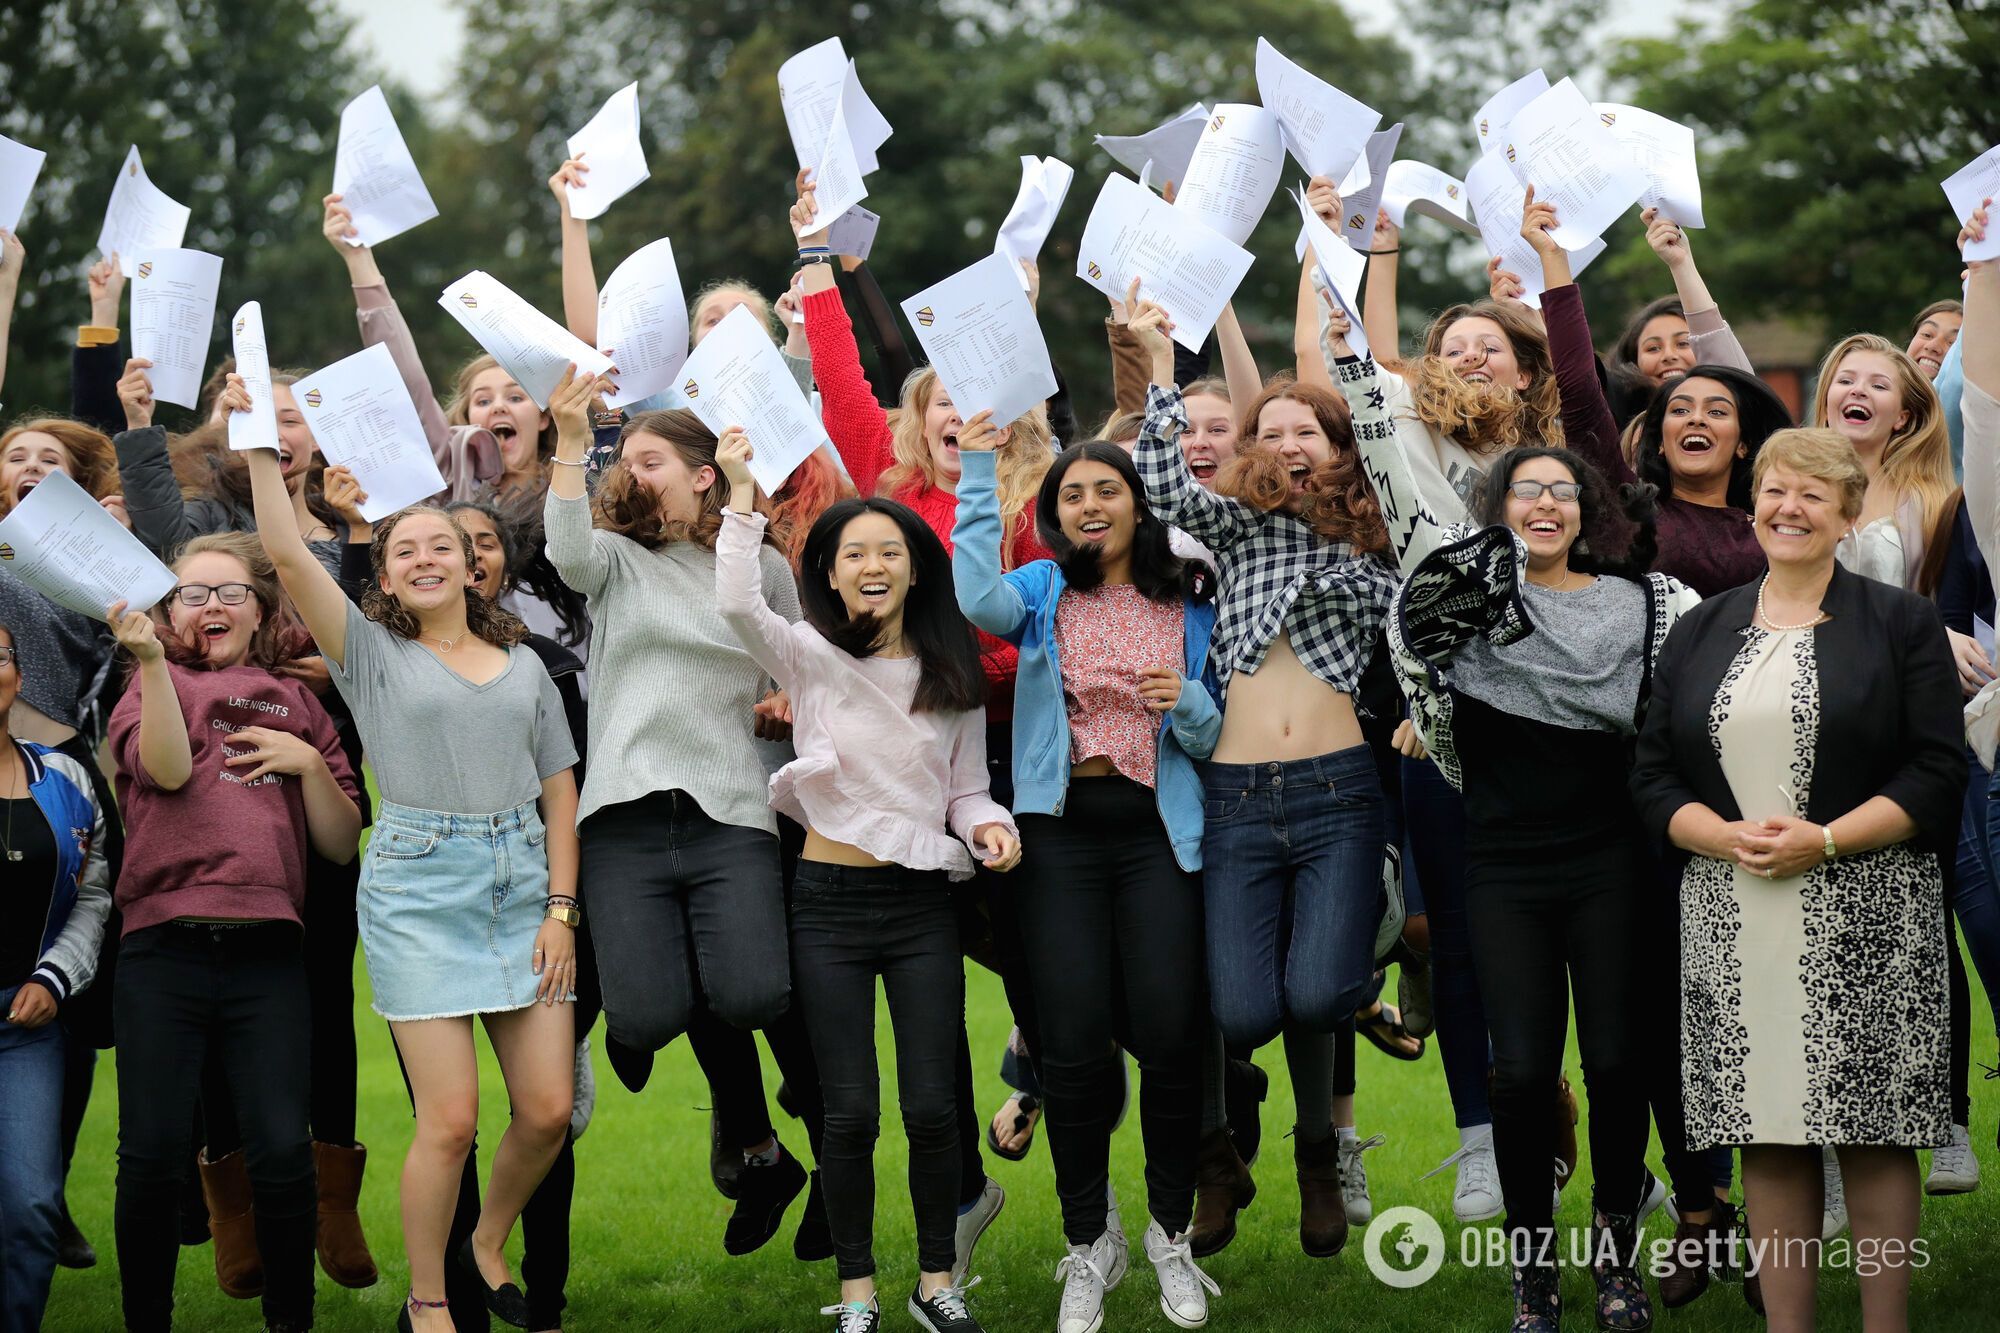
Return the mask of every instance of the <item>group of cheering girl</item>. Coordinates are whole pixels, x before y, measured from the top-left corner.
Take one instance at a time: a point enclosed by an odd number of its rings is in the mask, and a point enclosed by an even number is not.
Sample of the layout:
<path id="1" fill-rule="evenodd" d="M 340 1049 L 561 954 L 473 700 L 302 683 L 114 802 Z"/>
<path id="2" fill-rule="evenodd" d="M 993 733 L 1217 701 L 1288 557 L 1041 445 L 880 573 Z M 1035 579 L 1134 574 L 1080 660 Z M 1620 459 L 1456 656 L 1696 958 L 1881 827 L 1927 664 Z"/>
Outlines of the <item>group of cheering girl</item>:
<path id="1" fill-rule="evenodd" d="M 767 496 L 751 480 L 756 441 L 665 400 L 605 415 L 600 377 L 570 372 L 540 409 L 490 356 L 469 363 L 441 406 L 371 253 L 331 195 L 325 233 L 351 269 L 363 341 L 388 345 L 418 407 L 448 490 L 370 525 L 355 477 L 320 460 L 285 373 L 273 376 L 280 449 L 229 452 L 227 415 L 254 407 L 240 377 L 218 374 L 204 425 L 176 439 L 154 424 L 147 362 L 118 360 L 116 257 L 92 271 L 93 315 L 76 348 L 74 419 L 32 419 L 0 437 L 0 508 L 59 470 L 101 497 L 177 574 L 163 606 L 68 613 L 0 572 L 7 856 L 38 873 L 0 951 L 11 1173 L 0 1173 L 5 1327 L 36 1326 L 56 1260 L 86 1246 L 61 1201 L 96 1042 L 80 1001 L 108 988 L 121 1058 L 116 1242 L 127 1326 L 169 1327 L 176 1251 L 203 1206 L 224 1291 L 261 1298 L 269 1328 L 311 1326 L 314 1262 L 350 1287 L 378 1280 L 360 1228 L 350 965 L 357 932 L 417 1117 L 400 1189 L 410 1329 L 561 1326 L 576 1138 L 589 1120 L 590 1027 L 628 1088 L 685 1032 L 713 1091 L 711 1176 L 735 1205 L 724 1248 L 759 1249 L 806 1192 L 794 1254 L 837 1262 L 836 1333 L 881 1326 L 873 1247 L 877 976 L 887 996 L 919 1254 L 906 1309 L 930 1333 L 972 1331 L 973 1249 L 1005 1201 L 979 1150 L 1018 1160 L 1045 1126 L 1062 1208 L 1057 1333 L 1096 1333 L 1131 1260 L 1108 1165 L 1134 1059 L 1146 1186 L 1144 1248 L 1166 1319 L 1201 1328 L 1219 1284 L 1196 1262 L 1226 1248 L 1255 1192 L 1260 1047 L 1281 1036 L 1292 1076 L 1301 1248 L 1326 1257 L 1373 1213 L 1354 1110 L 1356 1034 L 1407 1060 L 1435 1030 L 1461 1139 L 1453 1210 L 1467 1223 L 1506 1214 L 1515 1330 L 1559 1326 L 1554 1206 L 1576 1165 L 1576 1101 L 1561 1074 L 1571 993 L 1588 1096 L 1596 1321 L 1612 1329 L 1652 1325 L 1639 1227 L 1666 1204 L 1678 1243 L 1657 1297 L 1680 1307 L 1706 1290 L 1740 1148 L 1750 1235 L 1914 1239 L 1917 1147 L 1933 1147 L 1932 1192 L 1970 1190 L 1967 988 L 1943 904 L 1956 907 L 1991 995 L 2000 972 L 1983 777 L 1970 797 L 1956 701 L 1992 680 L 1985 554 L 2000 540 L 2000 271 L 1975 264 L 1966 301 L 1926 309 L 1907 347 L 1860 333 L 1827 354 L 1805 430 L 1754 374 L 1671 220 L 1646 219 L 1678 294 L 1643 310 L 1602 365 L 1548 205 L 1530 198 L 1522 231 L 1544 264 L 1538 312 L 1495 264 L 1490 299 L 1443 311 L 1412 355 L 1398 353 L 1394 226 L 1377 222 L 1359 355 L 1346 318 L 1301 270 L 1293 373 L 1264 379 L 1233 315 L 1217 325 L 1217 379 L 1174 351 L 1172 315 L 1133 290 L 1106 322 L 1120 411 L 1083 439 L 1062 396 L 1010 423 L 961 413 L 933 370 L 911 367 L 886 411 L 864 371 L 846 301 L 859 300 L 887 372 L 909 361 L 872 275 L 809 231 L 779 310 L 790 363 L 834 441 Z M 963 958 L 998 971 L 1013 1015 L 1009 1101 L 982 1127 L 972 1102 Z M 595 282 L 568 161 L 556 175 L 566 318 L 594 342 Z M 474 1016 L 498 1054 L 512 1114 L 480 1191 Z M 811 1143 L 810 1173 L 773 1132 L 752 1032 L 763 1030 Z M 1787 1327 L 1811 1320 L 1812 1270 L 1772 1260 L 1746 1294 Z M 1771 964 L 1810 1023 L 1772 1024 L 1743 999 L 1745 959 Z M 1833 738 L 1856 684 L 1909 696 L 1848 745 Z M 1891 1265 L 1860 1284 L 1871 1326 L 1902 1319 L 1910 1273 Z M 696 299 L 696 340 L 735 306 L 772 307 L 738 283 Z M 1738 739 L 1768 725 L 1790 767 L 1766 782 Z M 115 804 L 86 737 L 95 698 L 108 714 Z M 1742 1053 L 1844 1074 L 1743 1078 Z M 524 1291 L 502 1254 L 517 1219 L 525 1223 Z M 1402 1011 L 1380 998 L 1388 960 L 1401 963 Z M 1644 1165 L 1657 1124 L 1672 1189 Z M 1314 180 L 1308 202 L 1339 219 L 1333 185 Z M 1947 425 L 1963 408 L 1963 492 Z M 1799 969 L 1766 944 L 1808 937 Z M 815 215 L 802 174 L 793 229 Z"/>

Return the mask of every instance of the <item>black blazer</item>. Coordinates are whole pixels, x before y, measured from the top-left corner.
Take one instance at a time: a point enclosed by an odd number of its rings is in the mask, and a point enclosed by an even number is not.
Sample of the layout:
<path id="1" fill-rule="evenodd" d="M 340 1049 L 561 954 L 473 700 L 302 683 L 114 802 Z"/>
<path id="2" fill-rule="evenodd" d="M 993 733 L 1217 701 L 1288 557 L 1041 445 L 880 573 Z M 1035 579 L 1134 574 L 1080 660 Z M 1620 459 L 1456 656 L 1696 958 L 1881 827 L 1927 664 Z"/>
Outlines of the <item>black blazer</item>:
<path id="1" fill-rule="evenodd" d="M 1814 631 L 1819 677 L 1819 726 L 1805 820 L 1824 825 L 1878 795 L 1893 799 L 1919 826 L 1914 846 L 1951 856 L 1956 845 L 1968 772 L 1963 745 L 1962 694 L 1942 619 L 1936 607 L 1923 598 L 1836 566 L 1821 606 L 1831 618 Z M 1638 742 L 1632 785 L 1633 799 L 1650 834 L 1670 851 L 1666 829 L 1676 810 L 1700 802 L 1731 822 L 1743 818 L 1725 779 L 1708 727 L 1715 694 L 1753 619 L 1759 582 L 1717 595 L 1682 616 L 1670 632 L 1654 675 L 1651 703 Z"/>

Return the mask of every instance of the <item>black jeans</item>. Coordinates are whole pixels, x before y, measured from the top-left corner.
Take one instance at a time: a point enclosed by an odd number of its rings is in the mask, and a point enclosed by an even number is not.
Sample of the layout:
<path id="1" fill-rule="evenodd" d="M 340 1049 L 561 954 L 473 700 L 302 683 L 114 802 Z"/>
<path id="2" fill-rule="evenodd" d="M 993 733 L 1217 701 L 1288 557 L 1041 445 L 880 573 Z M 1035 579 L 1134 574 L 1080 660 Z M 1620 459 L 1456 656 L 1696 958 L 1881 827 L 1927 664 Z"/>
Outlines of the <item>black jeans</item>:
<path id="1" fill-rule="evenodd" d="M 172 922 L 134 932 L 123 939 L 114 1005 L 120 1040 L 117 1068 L 120 1107 L 115 1227 L 126 1326 L 136 1330 L 169 1329 L 179 1248 L 179 1195 L 205 1062 L 211 1051 L 219 1055 L 242 1136 L 255 1205 L 256 1235 L 265 1273 L 265 1320 L 310 1325 L 313 1309 L 316 1194 L 308 1116 L 310 1090 L 309 1003 L 302 931 L 283 922 L 216 926 Z"/>
<path id="2" fill-rule="evenodd" d="M 1191 1215 L 1200 1132 L 1202 1053 L 1208 1030 L 1201 878 L 1177 865 L 1151 788 L 1117 776 L 1071 779 L 1064 816 L 1021 815 L 1024 862 L 1013 874 L 1023 941 L 1040 1014 L 1047 1121 L 1067 1239 L 1073 1246 L 1093 1243 L 1106 1229 L 1109 1144 L 1116 1102 L 1103 1094 L 1119 1075 L 1116 1042 L 1122 1038 L 1142 1069 L 1140 1110 L 1150 1213 L 1171 1236 L 1186 1231 Z"/>
<path id="3" fill-rule="evenodd" d="M 921 1272 L 948 1272 L 954 1261 L 954 1235 L 960 1184 L 958 1109 L 954 1080 L 963 1022 L 964 980 L 957 918 L 943 872 L 915 872 L 899 867 L 855 868 L 801 860 L 794 885 L 790 927 L 793 980 L 818 1065 L 825 1104 L 825 1131 L 819 1166 L 840 1279 L 873 1275 L 874 1145 L 879 1133 L 880 1084 L 875 1047 L 876 977 L 883 979 L 894 1037 L 899 1097 L 908 1147 L 908 1183 L 914 1209 Z"/>
<path id="4" fill-rule="evenodd" d="M 722 1020 L 741 1029 L 764 1027 L 785 1011 L 789 993 L 778 838 L 773 833 L 715 822 L 685 793 L 673 790 L 606 807 L 589 816 L 581 828 L 580 893 L 592 918 L 608 1036 L 624 1045 L 641 1051 L 658 1051 L 684 1032 L 702 996 Z"/>
<path id="5" fill-rule="evenodd" d="M 1652 1039 L 1655 1001 L 1646 993 L 1659 971 L 1643 954 L 1654 947 L 1643 906 L 1657 873 L 1632 834 L 1546 853 L 1510 848 L 1503 854 L 1487 851 L 1477 829 L 1469 829 L 1466 899 L 1473 957 L 1493 1045 L 1493 1140 L 1510 1229 L 1550 1227 L 1556 1128 L 1552 1107 L 1563 1062 L 1570 992 L 1574 988 L 1580 1054 L 1588 1090 L 1589 1156 L 1597 1200 L 1607 1213 L 1631 1212 L 1640 1200 L 1649 1127 L 1648 1066 L 1662 1056 Z"/>

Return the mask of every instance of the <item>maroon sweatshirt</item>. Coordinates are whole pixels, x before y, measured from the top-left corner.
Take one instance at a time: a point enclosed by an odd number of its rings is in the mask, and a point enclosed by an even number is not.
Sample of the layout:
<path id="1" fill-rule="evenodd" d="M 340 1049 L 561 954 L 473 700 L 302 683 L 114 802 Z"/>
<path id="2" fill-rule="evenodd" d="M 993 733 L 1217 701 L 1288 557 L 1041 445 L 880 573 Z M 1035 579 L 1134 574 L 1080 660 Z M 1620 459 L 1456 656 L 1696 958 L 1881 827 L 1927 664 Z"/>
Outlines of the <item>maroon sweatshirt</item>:
<path id="1" fill-rule="evenodd" d="M 116 787 L 126 829 L 125 861 L 114 893 L 126 934 L 180 917 L 288 920 L 302 924 L 308 831 L 301 779 L 272 772 L 246 782 L 248 767 L 226 768 L 223 757 L 245 749 L 227 745 L 234 731 L 257 726 L 298 735 L 319 750 L 341 788 L 358 801 L 361 792 L 328 713 L 304 685 L 249 665 L 215 670 L 193 670 L 169 664 L 193 754 L 190 779 L 177 791 L 166 791 L 147 779 L 140 761 L 141 679 L 135 674 L 112 715 L 109 740 L 117 766 Z"/>

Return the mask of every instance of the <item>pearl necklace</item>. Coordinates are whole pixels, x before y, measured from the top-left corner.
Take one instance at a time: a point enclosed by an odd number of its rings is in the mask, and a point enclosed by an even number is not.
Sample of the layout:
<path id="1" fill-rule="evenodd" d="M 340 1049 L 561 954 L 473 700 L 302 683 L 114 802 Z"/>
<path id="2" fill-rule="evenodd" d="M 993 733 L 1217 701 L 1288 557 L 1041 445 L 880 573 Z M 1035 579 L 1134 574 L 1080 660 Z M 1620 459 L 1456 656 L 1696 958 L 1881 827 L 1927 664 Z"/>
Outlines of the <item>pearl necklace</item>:
<path id="1" fill-rule="evenodd" d="M 1776 623 L 1766 611 L 1764 596 L 1764 591 L 1769 577 L 1768 572 L 1760 582 L 1756 602 L 1756 614 L 1767 630 L 1781 632 L 1794 631 L 1814 627 L 1827 617 L 1823 610 L 1816 613 L 1811 620 L 1800 624 L 1785 625 Z"/>

